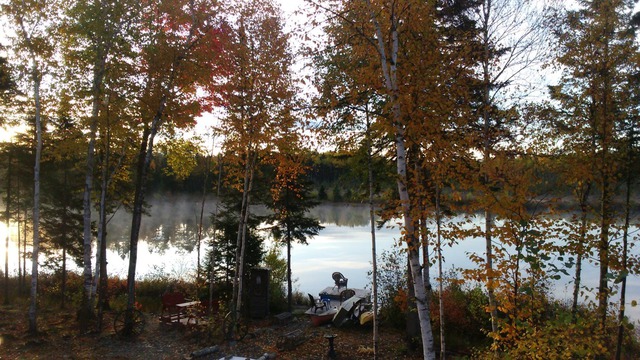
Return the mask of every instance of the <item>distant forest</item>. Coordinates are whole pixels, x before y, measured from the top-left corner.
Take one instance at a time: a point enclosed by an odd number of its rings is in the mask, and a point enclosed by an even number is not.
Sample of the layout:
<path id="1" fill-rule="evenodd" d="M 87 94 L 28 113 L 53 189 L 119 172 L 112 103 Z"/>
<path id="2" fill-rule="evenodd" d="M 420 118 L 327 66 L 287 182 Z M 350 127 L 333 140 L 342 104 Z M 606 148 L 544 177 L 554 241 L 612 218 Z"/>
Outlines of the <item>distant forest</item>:
<path id="1" fill-rule="evenodd" d="M 366 159 L 358 152 L 342 152 L 329 151 L 325 152 L 310 152 L 306 154 L 307 180 L 311 182 L 310 195 L 321 202 L 365 203 L 369 201 Z M 198 195 L 202 193 L 205 180 L 208 194 L 214 194 L 218 172 L 216 164 L 206 173 L 199 171 L 193 171 L 186 177 L 176 177 L 167 163 L 167 154 L 157 153 L 155 157 L 155 166 L 151 173 L 149 188 L 150 192 L 157 195 L 165 193 L 181 193 Z M 534 191 L 540 198 L 558 209 L 571 209 L 575 204 L 571 187 L 564 183 L 560 174 L 552 171 L 560 165 L 538 170 L 537 176 L 540 180 Z M 375 202 L 379 205 L 387 201 L 397 201 L 397 184 L 393 175 L 395 164 L 392 159 L 378 157 L 375 161 Z M 594 188 L 591 200 L 596 205 L 599 194 L 598 190 Z M 624 199 L 621 194 L 613 202 L 622 207 Z M 205 162 L 205 155 L 197 152 L 198 163 Z M 632 193 L 636 193 L 640 186 L 638 182 L 634 181 Z M 619 188 L 626 185 L 619 179 L 614 187 Z M 264 169 L 263 174 L 269 173 L 268 166 Z M 559 165 L 563 159 L 554 159 Z M 213 163 L 218 162 L 214 156 Z M 638 198 L 632 201 L 637 204 Z"/>
<path id="2" fill-rule="evenodd" d="M 323 227 L 307 213 L 319 201 L 376 203 L 380 219 L 401 221 L 404 262 L 394 270 L 407 281 L 392 297 L 407 320 L 407 337 L 420 342 L 425 360 L 446 355 L 446 313 L 442 248 L 449 246 L 465 252 L 464 239 L 482 239 L 483 253 L 467 255 L 476 266 L 455 280 L 477 285 L 488 301 L 478 305 L 488 317 L 485 357 L 524 358 L 621 358 L 624 345 L 637 342 L 626 310 L 638 300 L 627 298 L 627 277 L 640 275 L 637 195 L 640 170 L 640 17 L 635 0 L 532 1 L 528 0 L 361 0 L 306 0 L 298 13 L 286 15 L 274 0 L 160 0 L 156 1 L 0 0 L 0 22 L 8 38 L 0 46 L 0 124 L 20 132 L 0 147 L 0 196 L 4 198 L 3 220 L 19 224 L 32 261 L 28 331 L 37 334 L 38 260 L 60 252 L 83 260 L 83 289 L 78 311 L 81 324 L 88 325 L 106 300 L 108 274 L 103 274 L 108 220 L 117 208 L 131 214 L 125 329 L 134 323 L 138 240 L 150 195 L 172 193 L 215 194 L 222 201 L 214 220 L 218 254 L 210 254 L 210 288 L 218 275 L 230 295 L 233 326 L 243 306 L 245 270 L 263 260 L 259 224 L 266 224 L 290 256 L 291 244 L 317 234 Z M 556 302 L 551 291 L 564 277 L 570 279 L 571 304 Z M 584 280 L 586 265 L 598 268 L 596 285 Z M 291 274 L 287 273 L 287 306 L 292 305 Z M 254 212 L 256 204 L 271 210 L 265 218 Z M 374 354 L 377 333 L 374 316 Z"/>
<path id="3" fill-rule="evenodd" d="M 312 183 L 311 194 L 317 200 L 323 202 L 353 202 L 360 203 L 368 201 L 366 160 L 356 154 L 344 152 L 343 153 L 329 152 L 319 153 L 310 151 L 307 155 L 306 165 L 308 171 L 305 177 Z M 191 172 L 186 178 L 178 178 L 170 171 L 165 155 L 160 153 L 155 156 L 155 167 L 151 173 L 149 188 L 150 192 L 158 194 L 167 193 L 175 193 L 202 194 L 205 178 L 207 183 L 206 188 L 209 193 L 215 192 L 218 168 L 214 165 L 206 174 L 200 171 Z M 392 176 L 394 164 L 388 160 L 381 158 L 376 162 L 380 166 L 376 172 L 376 202 L 382 201 L 386 198 L 396 197 L 397 185 Z M 197 154 L 198 162 L 203 162 L 204 154 Z M 262 170 L 263 174 L 268 173 L 269 166 L 265 166 Z"/>

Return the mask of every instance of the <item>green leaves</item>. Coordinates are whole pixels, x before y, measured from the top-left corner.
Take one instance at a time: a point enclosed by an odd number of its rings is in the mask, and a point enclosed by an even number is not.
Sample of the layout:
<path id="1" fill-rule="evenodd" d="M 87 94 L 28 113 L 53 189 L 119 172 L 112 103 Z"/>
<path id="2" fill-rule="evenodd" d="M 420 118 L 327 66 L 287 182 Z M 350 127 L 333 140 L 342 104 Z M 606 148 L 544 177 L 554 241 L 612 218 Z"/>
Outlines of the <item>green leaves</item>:
<path id="1" fill-rule="evenodd" d="M 179 180 L 184 180 L 189 176 L 198 165 L 196 155 L 199 150 L 196 144 L 188 140 L 180 139 L 175 139 L 164 144 L 165 152 L 167 156 L 167 163 L 170 168 L 166 168 L 167 175 L 174 175 Z"/>

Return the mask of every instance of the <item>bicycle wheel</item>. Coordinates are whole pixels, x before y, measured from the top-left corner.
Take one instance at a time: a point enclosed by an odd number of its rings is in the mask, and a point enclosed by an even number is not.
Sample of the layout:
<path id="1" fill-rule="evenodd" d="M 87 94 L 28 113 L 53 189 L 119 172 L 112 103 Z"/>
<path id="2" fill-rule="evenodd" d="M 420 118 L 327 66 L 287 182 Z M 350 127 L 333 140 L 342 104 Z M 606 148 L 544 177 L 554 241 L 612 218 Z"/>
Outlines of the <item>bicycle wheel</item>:
<path id="1" fill-rule="evenodd" d="M 225 317 L 223 324 L 223 330 L 225 339 L 230 340 L 241 341 L 248 333 L 248 326 L 247 324 L 241 315 L 240 312 L 236 312 L 235 317 L 234 317 L 232 312 L 228 312 Z"/>
<path id="2" fill-rule="evenodd" d="M 144 328 L 146 322 L 143 314 L 140 310 L 134 309 L 132 310 L 126 310 L 119 312 L 116 316 L 114 320 L 114 328 L 115 332 L 118 336 L 125 337 L 135 337 L 141 334 Z M 131 314 L 131 322 L 129 325 L 127 322 L 127 314 Z"/>

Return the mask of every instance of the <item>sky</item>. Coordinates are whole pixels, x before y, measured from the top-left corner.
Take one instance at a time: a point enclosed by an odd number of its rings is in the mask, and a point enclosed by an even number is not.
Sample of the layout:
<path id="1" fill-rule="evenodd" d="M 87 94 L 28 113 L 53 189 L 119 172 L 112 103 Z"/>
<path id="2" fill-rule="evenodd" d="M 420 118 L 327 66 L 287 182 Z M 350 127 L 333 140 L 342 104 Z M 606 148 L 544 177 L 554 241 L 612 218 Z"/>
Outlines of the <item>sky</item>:
<path id="1" fill-rule="evenodd" d="M 285 15 L 285 17 L 288 26 L 292 26 L 294 24 L 290 23 L 291 16 L 294 12 L 296 10 L 304 4 L 304 0 L 273 0 L 280 5 Z M 0 127 L 0 142 L 9 142 L 16 132 L 14 128 Z M 203 117 L 201 125 L 200 123 L 195 130 L 196 133 L 203 134 L 207 133 L 208 124 L 212 121 L 212 116 Z M 16 131 L 24 131 L 22 128 Z M 4 36 L 1 33 L 0 36 Z"/>
<path id="2" fill-rule="evenodd" d="M 294 21 L 301 22 L 303 19 L 298 16 L 294 17 L 294 12 L 302 7 L 306 1 L 302 0 L 274 0 L 275 3 L 279 4 L 284 14 L 286 30 L 291 31 L 295 26 Z M 206 137 L 205 134 L 211 134 L 211 126 L 217 122 L 217 120 L 223 116 L 221 113 L 214 113 L 212 114 L 205 114 L 198 119 L 198 123 L 194 129 L 185 134 L 186 137 L 190 137 L 193 135 L 197 135 L 201 137 Z M 213 139 L 214 143 L 213 148 L 214 148 L 213 152 L 216 153 L 219 151 L 219 147 L 220 139 Z M 204 146 L 208 148 L 212 147 L 210 142 Z"/>
<path id="3" fill-rule="evenodd" d="M 290 14 L 295 10 L 301 5 L 305 2 L 302 0 L 276 0 L 276 2 L 280 4 L 281 7 L 284 12 Z"/>

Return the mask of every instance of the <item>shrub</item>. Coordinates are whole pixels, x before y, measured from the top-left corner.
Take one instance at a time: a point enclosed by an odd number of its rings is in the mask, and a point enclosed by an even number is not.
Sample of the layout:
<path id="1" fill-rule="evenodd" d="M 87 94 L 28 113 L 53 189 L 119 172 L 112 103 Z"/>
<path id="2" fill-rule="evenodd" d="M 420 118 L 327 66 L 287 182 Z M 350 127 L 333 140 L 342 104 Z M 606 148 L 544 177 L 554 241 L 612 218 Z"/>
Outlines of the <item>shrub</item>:
<path id="1" fill-rule="evenodd" d="M 445 317 L 445 330 L 446 342 L 449 348 L 459 348 L 464 349 L 483 344 L 486 339 L 485 330 L 491 327 L 489 314 L 485 310 L 489 300 L 480 287 L 465 288 L 456 281 L 452 281 L 447 281 L 447 285 L 443 290 L 442 300 Z M 434 336 L 440 337 L 440 327 L 439 296 L 437 291 L 432 294 L 431 318 L 434 325 Z"/>
<path id="2" fill-rule="evenodd" d="M 287 308 L 287 292 L 286 288 L 287 276 L 287 262 L 281 255 L 281 250 L 275 245 L 269 249 L 263 260 L 263 265 L 270 269 L 269 305 L 270 312 L 276 314 L 285 311 Z"/>
<path id="3" fill-rule="evenodd" d="M 402 249 L 397 246 L 388 251 L 383 251 L 378 262 L 378 280 L 377 278 L 378 290 L 379 316 L 381 322 L 393 327 L 400 329 L 404 328 L 406 323 L 407 295 L 406 281 L 407 275 L 406 261 Z M 371 278 L 372 275 L 370 271 L 367 277 Z"/>

